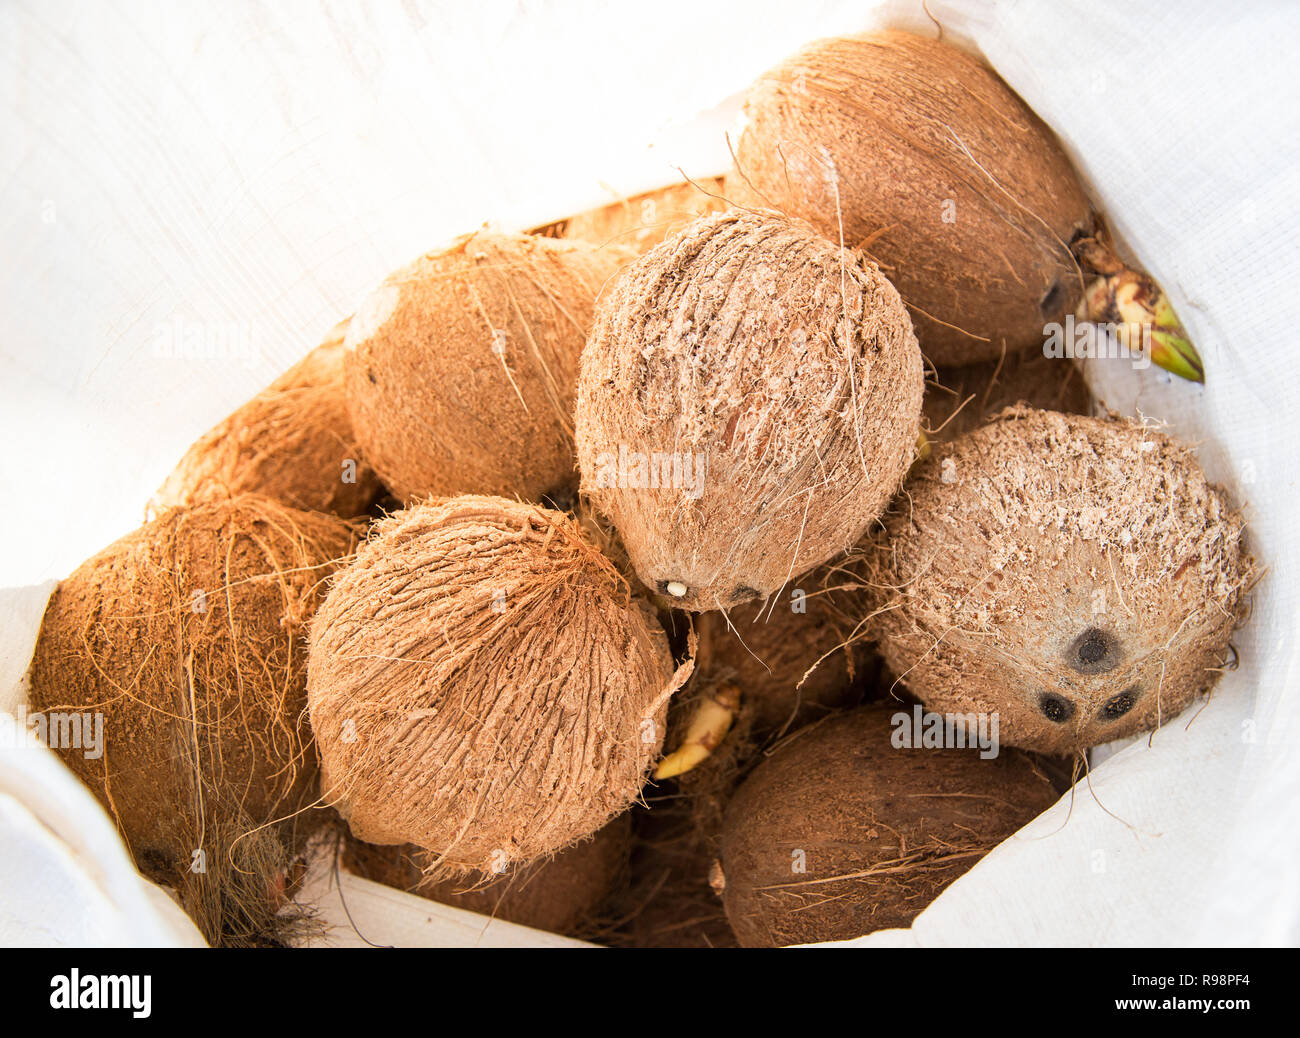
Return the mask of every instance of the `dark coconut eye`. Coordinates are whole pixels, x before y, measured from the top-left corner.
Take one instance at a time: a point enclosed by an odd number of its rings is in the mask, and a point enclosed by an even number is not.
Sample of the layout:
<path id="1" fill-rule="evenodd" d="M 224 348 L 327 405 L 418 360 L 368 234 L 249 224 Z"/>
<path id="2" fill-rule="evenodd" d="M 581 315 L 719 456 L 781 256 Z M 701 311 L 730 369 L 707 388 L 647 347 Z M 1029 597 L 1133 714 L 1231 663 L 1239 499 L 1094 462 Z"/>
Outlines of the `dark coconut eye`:
<path id="1" fill-rule="evenodd" d="M 1058 277 L 1052 284 L 1040 300 L 1040 311 L 1045 318 L 1053 317 L 1061 310 L 1064 304 L 1066 292 L 1065 287 Z"/>
<path id="2" fill-rule="evenodd" d="M 1064 723 L 1074 715 L 1075 707 L 1070 701 L 1061 696 L 1051 693 L 1044 693 L 1039 700 L 1039 708 L 1043 715 L 1049 720 L 1055 723 Z"/>
<path id="3" fill-rule="evenodd" d="M 1139 690 L 1135 687 L 1118 694 L 1105 703 L 1100 712 L 1100 719 L 1106 721 L 1116 720 L 1129 712 L 1138 698 Z"/>
<path id="4" fill-rule="evenodd" d="M 1113 669 L 1119 661 L 1119 649 L 1115 638 L 1110 633 L 1094 627 L 1086 630 L 1073 641 L 1067 653 L 1067 663 L 1076 671 L 1083 674 L 1100 674 Z"/>

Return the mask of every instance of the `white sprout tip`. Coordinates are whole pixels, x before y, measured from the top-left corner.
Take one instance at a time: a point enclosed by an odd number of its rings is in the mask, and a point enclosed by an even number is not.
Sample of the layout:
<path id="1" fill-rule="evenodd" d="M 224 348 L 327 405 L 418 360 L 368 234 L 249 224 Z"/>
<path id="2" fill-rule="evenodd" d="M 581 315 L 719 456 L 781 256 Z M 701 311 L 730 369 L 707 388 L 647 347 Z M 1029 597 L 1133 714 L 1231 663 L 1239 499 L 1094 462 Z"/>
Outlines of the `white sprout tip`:
<path id="1" fill-rule="evenodd" d="M 688 589 L 686 585 L 677 581 L 673 581 L 666 584 L 666 591 L 672 596 L 680 598 L 686 596 Z"/>

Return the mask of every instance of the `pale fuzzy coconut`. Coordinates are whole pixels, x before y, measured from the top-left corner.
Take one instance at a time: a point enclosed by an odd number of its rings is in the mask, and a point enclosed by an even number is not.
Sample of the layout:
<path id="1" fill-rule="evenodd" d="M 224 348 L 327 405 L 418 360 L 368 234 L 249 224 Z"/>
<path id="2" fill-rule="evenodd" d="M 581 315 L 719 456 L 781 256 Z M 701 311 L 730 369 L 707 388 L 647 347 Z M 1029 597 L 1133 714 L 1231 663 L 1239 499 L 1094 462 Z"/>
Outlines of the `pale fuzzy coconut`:
<path id="1" fill-rule="evenodd" d="M 347 335 L 345 368 L 348 408 L 362 452 L 397 497 L 406 501 L 430 495 L 486 493 L 536 500 L 577 486 L 573 441 L 573 412 L 580 353 L 590 325 L 594 303 L 604 284 L 631 254 L 623 249 L 534 237 L 477 232 L 395 271 L 361 304 Z"/>
<path id="2" fill-rule="evenodd" d="M 715 609 L 769 596 L 791 579 L 853 546 L 897 489 L 914 456 L 923 388 L 921 357 L 907 315 L 894 289 L 872 264 L 774 213 L 735 211 L 698 220 L 625 269 L 601 304 L 583 359 L 576 420 L 583 491 L 619 530 L 639 579 L 689 611 Z"/>
<path id="3" fill-rule="evenodd" d="M 346 518 L 362 515 L 383 492 L 377 476 L 360 458 L 347 411 L 344 389 L 344 339 L 348 320 L 340 322 L 316 349 L 194 443 L 153 497 L 150 509 L 156 514 L 169 507 L 228 499 L 243 493 L 257 493 L 297 508 L 330 513 Z"/>
<path id="4" fill-rule="evenodd" d="M 431 866 L 487 872 L 554 853 L 592 833 L 633 803 L 662 743 L 667 700 L 690 672 L 689 662 L 675 672 L 665 636 L 654 617 L 568 516 L 535 506 L 489 497 L 461 497 L 414 506 L 377 523 L 371 540 L 332 586 L 312 629 L 308 679 L 308 703 L 321 760 L 323 793 L 346 818 L 354 835 L 373 844 L 413 843 L 432 852 Z"/>
<path id="5" fill-rule="evenodd" d="M 1092 226 L 1091 208 L 1072 165 L 1053 134 L 992 70 L 966 53 L 933 39 L 892 31 L 815 41 L 759 78 L 746 95 L 746 126 L 736 149 L 737 173 L 727 180 L 737 200 L 773 207 L 811 222 L 831 238 L 868 250 L 908 304 L 924 354 L 935 364 L 950 365 L 998 358 L 1004 347 L 1013 352 L 1042 342 L 1044 324 L 1071 314 L 1084 286 L 1068 245 Z"/>
<path id="6" fill-rule="evenodd" d="M 1157 727 L 1212 687 L 1233 656 L 1229 643 L 1256 571 L 1243 545 L 1244 521 L 1220 490 L 1207 482 L 1191 451 L 1158 432 L 1127 421 L 1012 408 L 978 430 L 939 448 L 908 483 L 906 492 L 867 551 L 865 572 L 874 594 L 875 628 L 885 660 L 902 682 L 933 711 L 998 713 L 1002 742 L 1050 753 L 1070 752 Z"/>

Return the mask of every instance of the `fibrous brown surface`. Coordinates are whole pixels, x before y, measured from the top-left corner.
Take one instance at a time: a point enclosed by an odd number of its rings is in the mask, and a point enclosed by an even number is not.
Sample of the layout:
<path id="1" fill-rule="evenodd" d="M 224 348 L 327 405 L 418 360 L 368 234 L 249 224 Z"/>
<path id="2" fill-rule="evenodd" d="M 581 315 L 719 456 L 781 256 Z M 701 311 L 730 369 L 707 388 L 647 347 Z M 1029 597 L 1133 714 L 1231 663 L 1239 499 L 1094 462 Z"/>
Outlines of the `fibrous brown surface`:
<path id="1" fill-rule="evenodd" d="M 662 743 L 667 699 L 691 671 L 688 663 L 675 672 L 665 636 L 652 613 L 564 514 L 499 498 L 459 497 L 413 506 L 379 522 L 353 564 L 335 580 L 312 628 L 308 690 L 311 719 L 321 757 L 323 791 L 360 839 L 379 844 L 413 843 L 434 853 L 431 866 L 457 872 L 488 871 L 550 855 L 591 834 L 633 803 Z"/>
<path id="2" fill-rule="evenodd" d="M 867 547 L 866 567 L 882 654 L 898 678 L 932 710 L 999 712 L 1003 742 L 1051 753 L 1067 753 L 1159 726 L 1212 686 L 1231 657 L 1228 641 L 1244 611 L 1255 568 L 1243 546 L 1244 521 L 1220 490 L 1208 484 L 1190 449 L 1133 422 L 1013 408 L 954 443 L 939 446 L 914 476 L 880 534 Z"/>
<path id="3" fill-rule="evenodd" d="M 619 247 L 479 231 L 395 271 L 364 302 L 349 327 L 345 365 L 348 407 L 364 456 L 400 500 L 464 493 L 494 494 L 536 500 L 572 489 L 577 483 L 573 444 L 573 414 L 579 359 L 598 293 L 631 253 Z"/>
<path id="4" fill-rule="evenodd" d="M 58 586 L 46 610 L 31 672 L 31 709 L 48 713 L 102 715 L 102 756 L 88 756 L 83 746 L 56 746 L 67 765 L 89 786 L 117 823 L 139 867 L 154 879 L 177 887 L 183 904 L 211 942 L 252 943 L 265 937 L 302 827 L 295 815 L 314 801 L 316 765 L 304 716 L 307 630 L 327 577 L 352 548 L 353 530 L 333 517 L 299 511 L 253 494 L 170 510 L 89 560 Z"/>
<path id="5" fill-rule="evenodd" d="M 857 704 L 868 691 L 867 685 L 876 672 L 874 653 L 859 625 L 860 610 L 856 615 L 848 593 L 836 590 L 837 576 L 823 567 L 806 576 L 797 588 L 772 603 L 744 606 L 724 613 L 714 612 L 699 615 L 699 669 L 711 679 L 731 681 L 740 692 L 741 709 L 755 738 L 797 728 L 838 709 Z"/>
<path id="6" fill-rule="evenodd" d="M 495 875 L 473 874 L 455 879 L 431 880 L 425 872 L 432 858 L 429 852 L 413 846 L 376 846 L 349 837 L 344 846 L 344 865 L 351 871 L 366 878 L 458 908 L 541 930 L 587 939 L 596 937 L 602 922 L 601 913 L 626 877 L 631 833 L 631 816 L 624 812 L 594 835 L 549 858 Z"/>
<path id="7" fill-rule="evenodd" d="M 272 384 L 201 437 L 192 445 L 155 495 L 150 507 L 156 513 L 168 507 L 220 500 L 244 493 L 258 493 L 303 510 L 326 512 L 347 518 L 363 514 L 383 491 L 375 472 L 360 459 L 346 407 L 343 372 L 345 320 L 336 326 L 324 342 Z"/>
<path id="8" fill-rule="evenodd" d="M 953 365 L 998 358 L 1005 344 L 1011 353 L 1043 341 L 1043 325 L 1074 311 L 1083 282 L 1068 249 L 1074 236 L 1091 228 L 1090 206 L 1074 170 L 1054 135 L 990 68 L 961 51 L 934 40 L 893 30 L 816 41 L 759 78 L 746 96 L 746 126 L 737 147 L 737 176 L 727 176 L 732 195 L 743 202 L 773 207 L 809 221 L 834 240 L 867 248 L 908 304 L 924 354 L 936 365 Z"/>
<path id="9" fill-rule="evenodd" d="M 645 253 L 697 217 L 728 209 L 723 177 L 710 177 L 691 182 L 684 182 L 634 196 L 580 213 L 547 228 L 555 237 L 583 240 L 599 246 L 611 244 L 629 247 L 639 254 Z"/>
<path id="10" fill-rule="evenodd" d="M 1069 360 L 1044 356 L 1041 350 L 1030 349 L 1001 359 L 959 367 L 941 368 L 927 377 L 923 411 L 923 429 L 930 440 L 951 441 L 983 424 L 1010 405 L 1022 404 L 1035 408 L 1075 414 L 1089 414 L 1091 398 L 1079 368 Z"/>
<path id="11" fill-rule="evenodd" d="M 865 706 L 801 729 L 749 775 L 728 806 L 723 841 L 723 880 L 727 916 L 742 946 L 766 947 L 849 939 L 880 929 L 906 927 L 948 885 L 997 845 L 1054 803 L 1058 795 L 1044 773 L 1027 754 L 1005 749 L 994 759 L 982 759 L 976 749 L 894 748 L 894 705 Z"/>
<path id="12" fill-rule="evenodd" d="M 895 492 L 914 456 L 923 387 L 920 353 L 899 296 L 873 265 L 775 214 L 734 211 L 696 221 L 626 268 L 601 304 L 583 359 L 577 417 L 583 492 L 615 524 L 641 581 L 680 608 L 696 611 L 721 608 L 772 595 L 791 579 L 851 547 Z"/>

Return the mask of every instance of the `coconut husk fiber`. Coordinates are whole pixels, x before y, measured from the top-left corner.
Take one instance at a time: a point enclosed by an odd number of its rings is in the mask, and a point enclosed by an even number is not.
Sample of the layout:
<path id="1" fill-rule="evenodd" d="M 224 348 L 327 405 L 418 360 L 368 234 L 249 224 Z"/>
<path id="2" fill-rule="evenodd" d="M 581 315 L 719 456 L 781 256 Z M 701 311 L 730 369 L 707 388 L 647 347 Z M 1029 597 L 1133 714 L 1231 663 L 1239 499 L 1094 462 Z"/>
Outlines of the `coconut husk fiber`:
<path id="1" fill-rule="evenodd" d="M 952 444 L 941 445 L 917 472 L 881 532 L 867 547 L 864 572 L 871 589 L 874 632 L 885 660 L 902 683 L 934 712 L 998 712 L 1002 742 L 1050 753 L 1068 753 L 1158 727 L 1212 687 L 1233 656 L 1229 642 L 1256 574 L 1244 542 L 1245 522 L 1221 490 L 1207 483 L 1191 449 L 1134 422 L 1013 408 Z"/>
<path id="2" fill-rule="evenodd" d="M 1057 801 L 1055 788 L 1030 755 L 1006 748 L 995 758 L 982 760 L 977 750 L 895 748 L 892 742 L 894 705 L 876 704 L 834 716 L 800 730 L 753 770 L 729 803 L 724 824 L 722 882 L 727 916 L 742 947 L 767 947 L 849 939 L 881 929 L 905 927 L 948 886 L 997 845 Z"/>
<path id="3" fill-rule="evenodd" d="M 597 939 L 604 924 L 603 913 L 627 876 L 631 834 L 631 815 L 623 813 L 590 837 L 552 856 L 499 874 L 472 874 L 457 879 L 429 880 L 430 853 L 412 845 L 376 846 L 346 836 L 343 846 L 343 864 L 348 870 L 363 877 L 458 908 L 500 920 L 581 939 Z"/>
<path id="4" fill-rule="evenodd" d="M 328 576 L 353 547 L 353 528 L 333 517 L 296 510 L 264 497 L 245 494 L 232 499 L 170 509 L 83 564 L 55 590 L 45 613 L 30 675 L 33 711 L 100 713 L 103 725 L 102 756 L 91 760 L 80 748 L 55 748 L 115 820 L 140 870 L 172 888 L 212 944 L 254 944 L 273 939 L 292 864 L 308 827 L 299 813 L 314 803 L 316 767 L 305 716 L 307 629 Z"/>
<path id="5" fill-rule="evenodd" d="M 627 247 L 642 255 L 699 216 L 725 211 L 728 207 L 723 177 L 709 177 L 668 186 L 588 210 L 536 231 L 554 237 L 587 241 L 598 246 L 610 244 Z"/>
<path id="6" fill-rule="evenodd" d="M 413 506 L 379 522 L 355 560 L 335 581 L 312 628 L 308 696 L 322 767 L 322 789 L 359 839 L 380 844 L 412 843 L 433 853 L 430 869 L 489 872 L 551 855 L 598 830 L 637 799 L 646 772 L 660 753 L 668 698 L 690 674 L 690 661 L 675 670 L 666 637 L 650 609 L 582 535 L 576 520 L 559 512 L 498 498 L 466 496 Z"/>
<path id="7" fill-rule="evenodd" d="M 346 408 L 343 373 L 345 321 L 340 322 L 317 348 L 272 384 L 194 442 L 150 502 L 153 515 L 169 507 L 221 500 L 245 493 L 258 493 L 299 509 L 331 513 L 347 519 L 364 514 L 384 491 L 375 472 L 361 460 Z"/>
<path id="8" fill-rule="evenodd" d="M 576 488 L 573 417 L 579 359 L 598 293 L 631 253 L 619 247 L 478 231 L 393 273 L 364 301 L 349 328 L 345 366 L 349 413 L 364 455 L 399 499 L 409 501 L 429 495 L 496 494 L 535 501 Z"/>
<path id="9" fill-rule="evenodd" d="M 928 375 L 923 406 L 923 430 L 929 440 L 949 442 L 982 425 L 1009 406 L 1020 404 L 1039 409 L 1075 414 L 1090 414 L 1091 396 L 1078 367 L 1067 360 L 1045 357 L 1040 350 L 1031 349 L 996 360 L 959 367 L 940 368 Z"/>
<path id="10" fill-rule="evenodd" d="M 576 419 L 583 492 L 617 528 L 641 582 L 682 609 L 701 612 L 770 597 L 794 578 L 851 547 L 895 492 L 915 455 L 923 382 L 920 354 L 898 294 L 872 264 L 776 214 L 736 210 L 696 221 L 627 267 L 601 302 L 584 356 Z"/>
<path id="11" fill-rule="evenodd" d="M 1044 323 L 1063 320 L 1081 298 L 1083 283 L 1068 247 L 1075 236 L 1091 232 L 1090 206 L 1077 176 L 1055 136 L 991 69 L 962 51 L 935 40 L 894 30 L 815 41 L 759 78 L 746 95 L 746 125 L 736 149 L 737 173 L 728 175 L 729 192 L 741 203 L 772 207 L 809 221 L 834 240 L 866 249 L 907 302 L 923 352 L 936 365 L 961 365 L 1042 344 Z"/>
<path id="12" fill-rule="evenodd" d="M 679 748 L 702 699 L 731 690 L 740 702 L 729 730 L 705 760 L 681 775 L 653 782 L 644 793 L 647 806 L 634 812 L 638 824 L 624 938 L 634 947 L 730 947 L 736 944 L 715 887 L 725 808 L 739 784 L 776 739 L 808 722 L 851 707 L 878 693 L 879 661 L 871 647 L 855 633 L 855 594 L 842 588 L 840 574 L 824 567 L 807 580 L 797 609 L 793 601 L 698 615 L 697 673 L 670 705 L 667 750 Z"/>
<path id="13" fill-rule="evenodd" d="M 699 636 L 699 669 L 711 679 L 731 681 L 740 693 L 741 713 L 747 717 L 753 735 L 761 737 L 794 729 L 834 711 L 856 705 L 872 693 L 880 664 L 860 625 L 861 609 L 855 609 L 857 596 L 835 587 L 835 571 L 824 567 L 806 576 L 798 596 L 783 596 L 773 603 L 751 604 L 728 611 L 701 614 L 697 620 Z"/>

